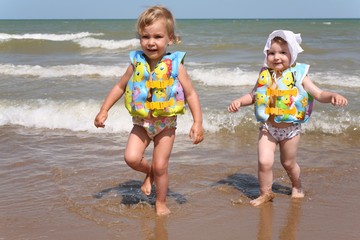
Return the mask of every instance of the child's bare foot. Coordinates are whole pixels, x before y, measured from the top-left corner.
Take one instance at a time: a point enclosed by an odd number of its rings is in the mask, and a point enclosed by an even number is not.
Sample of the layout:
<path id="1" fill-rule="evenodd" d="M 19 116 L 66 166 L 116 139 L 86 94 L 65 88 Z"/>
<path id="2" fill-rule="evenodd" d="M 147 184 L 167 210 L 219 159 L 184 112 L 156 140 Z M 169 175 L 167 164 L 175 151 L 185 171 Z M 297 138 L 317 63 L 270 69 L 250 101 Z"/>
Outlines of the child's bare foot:
<path id="1" fill-rule="evenodd" d="M 274 193 L 270 192 L 272 193 L 266 193 L 268 194 L 261 195 L 257 198 L 251 201 L 250 200 L 250 204 L 254 206 L 258 206 L 266 202 L 268 202 L 272 200 L 275 196 Z"/>
<path id="2" fill-rule="evenodd" d="M 145 178 L 142 187 L 141 185 L 141 190 L 145 195 L 149 196 L 151 193 L 153 180 L 152 178 L 152 174 L 150 173 L 148 174 L 147 174 Z"/>
<path id="3" fill-rule="evenodd" d="M 171 212 L 167 207 L 165 203 L 160 203 L 156 202 L 156 214 L 159 216 L 165 216 L 170 214 Z"/>
<path id="4" fill-rule="evenodd" d="M 297 188 L 293 187 L 292 190 L 292 196 L 290 197 L 295 198 L 304 198 L 305 194 L 302 188 Z"/>

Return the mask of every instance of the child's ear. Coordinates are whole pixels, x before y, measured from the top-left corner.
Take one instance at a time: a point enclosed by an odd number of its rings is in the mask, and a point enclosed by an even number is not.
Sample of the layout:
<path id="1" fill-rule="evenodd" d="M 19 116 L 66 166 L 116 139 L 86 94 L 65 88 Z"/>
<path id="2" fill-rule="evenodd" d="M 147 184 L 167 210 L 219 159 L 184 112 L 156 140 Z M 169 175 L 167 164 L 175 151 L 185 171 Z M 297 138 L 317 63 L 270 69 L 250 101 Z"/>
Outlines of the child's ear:
<path id="1" fill-rule="evenodd" d="M 169 45 L 173 45 L 175 41 L 174 36 L 172 36 L 171 35 L 170 40 L 168 44 Z"/>

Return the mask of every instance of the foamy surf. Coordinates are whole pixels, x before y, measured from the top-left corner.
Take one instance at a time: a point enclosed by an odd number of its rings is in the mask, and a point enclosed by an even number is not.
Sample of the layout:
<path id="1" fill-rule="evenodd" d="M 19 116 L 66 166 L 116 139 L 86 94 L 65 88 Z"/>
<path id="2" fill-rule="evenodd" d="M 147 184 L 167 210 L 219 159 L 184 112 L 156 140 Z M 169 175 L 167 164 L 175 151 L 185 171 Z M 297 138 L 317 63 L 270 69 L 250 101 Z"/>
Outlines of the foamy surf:
<path id="1" fill-rule="evenodd" d="M 101 36 L 104 34 L 102 33 L 78 32 L 80 33 L 59 34 L 39 33 L 32 33 L 16 34 L 0 33 L 0 43 L 1 41 L 20 40 L 38 40 L 57 41 L 59 42 L 64 41 L 71 41 L 75 40 L 92 36 Z"/>
<path id="2" fill-rule="evenodd" d="M 74 77 L 90 76 L 95 77 L 118 78 L 124 73 L 129 63 L 120 63 L 116 65 L 99 65 L 85 64 L 63 65 L 48 66 L 36 65 L 26 65 L 4 64 L 0 64 L 0 75 L 33 77 L 42 78 L 59 78 L 67 76 Z M 259 72 L 245 70 L 241 66 L 233 68 L 219 68 L 209 65 L 196 65 L 189 62 L 188 72 L 192 80 L 196 81 L 203 85 L 210 86 L 250 86 L 249 91 L 256 81 Z M 310 77 L 315 83 L 320 84 L 343 87 L 360 88 L 360 81 L 358 81 L 358 76 L 351 74 L 348 75 L 344 74 L 341 76 L 335 72 L 330 72 L 326 73 L 318 73 L 310 74 Z"/>
<path id="3" fill-rule="evenodd" d="M 43 41 L 64 42 L 69 41 L 73 42 L 77 44 L 82 48 L 98 48 L 107 50 L 111 50 L 131 48 L 139 47 L 139 40 L 135 38 L 131 39 L 118 40 L 110 39 L 103 39 L 95 38 L 105 35 L 101 33 L 79 32 L 81 33 L 61 34 L 54 34 L 36 33 L 16 34 L 0 33 L 0 44 L 3 42 L 8 42 L 12 40 L 28 40 Z"/>
<path id="4" fill-rule="evenodd" d="M 94 100 L 83 101 L 77 100 L 72 100 L 58 101 L 46 99 L 39 99 L 30 101 L 0 100 L 0 126 L 9 125 L 18 125 L 30 128 L 64 129 L 76 132 L 79 131 L 113 133 L 128 132 L 132 125 L 131 118 L 124 106 L 122 100 L 109 112 L 109 116 L 106 124 L 106 128 L 101 130 L 94 127 L 93 121 L 102 103 Z M 256 129 L 257 124 L 254 116 L 252 107 L 248 107 L 237 113 L 233 114 L 227 112 L 226 109 L 220 110 L 212 110 L 206 109 L 203 114 L 205 131 L 212 133 L 216 133 L 220 131 L 225 131 L 233 134 L 238 127 L 249 130 Z M 349 111 L 339 109 L 331 112 L 323 111 L 315 112 L 309 122 L 304 125 L 304 130 L 309 131 L 319 131 L 325 133 L 336 134 L 340 134 L 350 130 L 354 130 L 360 121 L 360 116 L 351 115 Z M 180 115 L 178 121 L 178 133 L 183 134 L 187 134 L 192 123 L 192 118 L 189 109 L 185 115 Z"/>
<path id="5" fill-rule="evenodd" d="M 113 77 L 118 77 L 125 71 L 125 67 L 117 66 L 93 65 L 86 64 L 64 65 L 51 66 L 29 65 L 0 64 L 0 74 L 8 75 L 13 76 L 22 76 L 44 78 L 58 78 L 68 76 L 78 77 L 85 76 L 90 76 Z"/>

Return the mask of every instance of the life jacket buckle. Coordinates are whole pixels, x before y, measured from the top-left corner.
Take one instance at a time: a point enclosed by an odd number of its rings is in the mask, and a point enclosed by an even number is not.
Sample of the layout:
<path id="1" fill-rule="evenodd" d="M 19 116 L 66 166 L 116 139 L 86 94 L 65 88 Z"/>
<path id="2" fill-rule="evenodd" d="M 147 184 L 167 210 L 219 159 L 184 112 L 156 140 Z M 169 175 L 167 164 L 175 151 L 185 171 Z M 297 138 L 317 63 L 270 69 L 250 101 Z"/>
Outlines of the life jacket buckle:
<path id="1" fill-rule="evenodd" d="M 175 103 L 173 98 L 172 97 L 169 101 L 159 102 L 146 102 L 145 104 L 145 108 L 149 109 L 150 110 L 155 110 L 164 109 L 168 107 L 175 105 L 173 104 Z"/>
<path id="2" fill-rule="evenodd" d="M 269 115 L 286 115 L 284 114 L 295 115 L 296 113 L 296 108 L 294 107 L 290 109 L 271 108 L 269 107 L 265 109 L 265 113 Z"/>
<path id="3" fill-rule="evenodd" d="M 289 95 L 296 96 L 298 93 L 297 88 L 295 88 L 288 90 L 272 89 L 267 89 L 266 91 L 266 95 L 269 96 L 282 96 Z"/>
<path id="4" fill-rule="evenodd" d="M 146 84 L 146 88 L 165 88 L 169 86 L 172 86 L 174 82 L 174 79 L 173 78 L 169 78 L 171 79 L 156 81 L 147 81 Z"/>

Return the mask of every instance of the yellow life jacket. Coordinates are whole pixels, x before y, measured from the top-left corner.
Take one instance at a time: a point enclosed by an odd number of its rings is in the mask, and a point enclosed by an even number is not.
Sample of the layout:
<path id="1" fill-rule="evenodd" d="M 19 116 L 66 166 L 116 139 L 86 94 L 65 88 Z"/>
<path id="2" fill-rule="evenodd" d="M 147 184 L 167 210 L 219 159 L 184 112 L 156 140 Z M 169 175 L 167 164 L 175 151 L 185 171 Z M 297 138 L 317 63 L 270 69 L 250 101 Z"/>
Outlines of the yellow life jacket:
<path id="1" fill-rule="evenodd" d="M 255 94 L 255 113 L 257 121 L 264 122 L 268 119 L 270 115 L 275 115 L 274 122 L 301 123 L 306 122 L 310 117 L 313 107 L 313 97 L 305 91 L 302 85 L 302 81 L 308 73 L 309 65 L 298 63 L 293 67 L 289 68 L 283 72 L 281 77 L 276 82 L 276 89 L 272 89 L 270 88 L 274 80 L 268 68 L 262 68 L 257 82 L 257 86 Z M 274 107 L 270 107 L 270 99 L 276 96 L 276 101 Z"/>
<path id="2" fill-rule="evenodd" d="M 184 92 L 180 82 L 178 79 L 178 66 L 182 63 L 186 53 L 182 52 L 167 53 L 156 66 L 152 73 L 148 64 L 142 51 L 132 51 L 129 56 L 134 67 L 134 72 L 126 87 L 125 98 L 125 105 L 131 116 L 148 117 L 150 113 L 155 117 L 164 116 L 172 116 L 185 113 L 185 108 L 186 102 Z"/>

